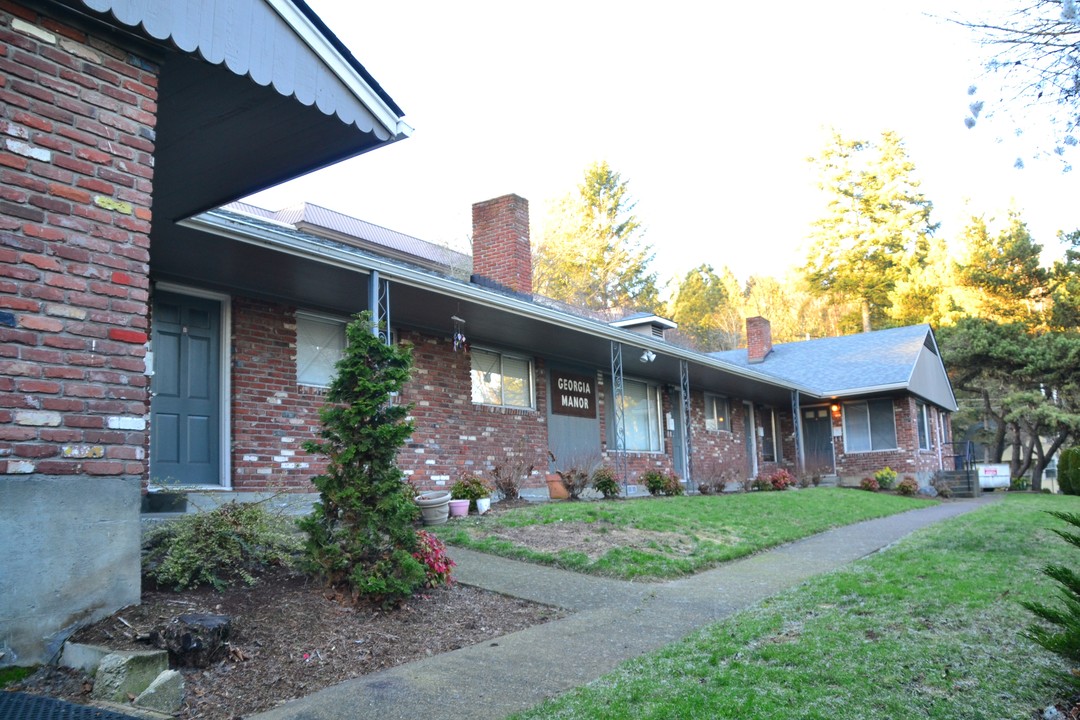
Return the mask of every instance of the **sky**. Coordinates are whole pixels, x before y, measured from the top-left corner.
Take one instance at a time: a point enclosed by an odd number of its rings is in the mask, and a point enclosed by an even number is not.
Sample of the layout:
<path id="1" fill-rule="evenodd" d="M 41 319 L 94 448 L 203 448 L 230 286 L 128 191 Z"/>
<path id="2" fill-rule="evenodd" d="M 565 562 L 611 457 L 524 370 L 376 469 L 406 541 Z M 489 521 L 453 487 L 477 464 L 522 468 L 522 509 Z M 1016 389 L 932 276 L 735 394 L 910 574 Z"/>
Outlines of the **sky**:
<path id="1" fill-rule="evenodd" d="M 1056 250 L 1058 231 L 1080 229 L 1080 171 L 1066 173 L 1056 159 L 1013 166 L 1039 128 L 1016 140 L 1009 125 L 982 120 L 968 130 L 969 86 L 986 87 L 981 68 L 987 53 L 970 30 L 940 20 L 944 16 L 972 17 L 988 0 L 909 0 L 885 3 L 846 0 L 704 3 L 679 0 L 657 3 L 586 0 L 522 3 L 486 0 L 361 3 L 351 0 L 307 1 L 404 111 L 412 137 L 255 195 L 249 201 L 272 210 L 307 201 L 433 242 L 467 250 L 473 203 L 513 192 L 529 200 L 533 243 L 539 241 L 550 205 L 579 185 L 589 164 L 604 160 L 626 180 L 662 285 L 704 263 L 729 268 L 742 280 L 752 274 L 781 275 L 803 262 L 807 229 L 825 208 L 809 158 L 822 150 L 831 132 L 874 140 L 888 129 L 901 135 L 945 239 L 956 238 L 971 215 L 1002 218 L 1010 207 L 1020 211 L 1037 242 Z"/>

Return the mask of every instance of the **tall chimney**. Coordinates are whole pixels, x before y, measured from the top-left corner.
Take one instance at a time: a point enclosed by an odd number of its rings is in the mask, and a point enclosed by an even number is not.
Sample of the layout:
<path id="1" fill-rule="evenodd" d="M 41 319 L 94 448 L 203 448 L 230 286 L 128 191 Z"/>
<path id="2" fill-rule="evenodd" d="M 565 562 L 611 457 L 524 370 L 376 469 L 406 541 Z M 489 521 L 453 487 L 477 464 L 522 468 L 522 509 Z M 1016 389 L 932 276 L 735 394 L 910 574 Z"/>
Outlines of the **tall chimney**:
<path id="1" fill-rule="evenodd" d="M 755 316 L 746 319 L 747 344 L 748 362 L 753 364 L 763 362 L 768 354 L 772 351 L 771 324 L 765 317 Z"/>
<path id="2" fill-rule="evenodd" d="M 528 201 L 514 194 L 510 194 L 474 204 L 472 208 L 473 228 L 473 282 L 510 290 L 518 293 L 532 295 L 532 272 Z"/>

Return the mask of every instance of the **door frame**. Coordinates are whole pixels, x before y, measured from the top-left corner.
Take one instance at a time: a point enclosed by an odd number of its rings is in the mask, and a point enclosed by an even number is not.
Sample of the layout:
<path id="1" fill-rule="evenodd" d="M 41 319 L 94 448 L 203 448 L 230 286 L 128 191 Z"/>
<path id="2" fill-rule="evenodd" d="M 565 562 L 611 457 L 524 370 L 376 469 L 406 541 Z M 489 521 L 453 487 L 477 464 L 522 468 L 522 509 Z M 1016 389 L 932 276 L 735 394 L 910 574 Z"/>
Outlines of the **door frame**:
<path id="1" fill-rule="evenodd" d="M 231 341 L 231 296 L 195 287 L 164 281 L 154 282 L 153 290 L 218 301 L 221 309 L 218 367 L 219 365 L 219 388 L 218 409 L 220 421 L 219 444 L 219 468 L 218 473 L 220 480 L 218 484 L 185 486 L 185 490 L 232 490 L 231 470 L 232 466 L 231 447 Z M 153 376 L 152 342 L 146 365 L 148 375 Z M 151 397 L 151 423 L 153 418 Z M 151 317 L 151 339 L 153 318 Z M 151 477 L 154 469 L 150 468 Z M 148 438 L 152 436 L 152 428 Z M 150 301 L 152 307 L 153 296 Z"/>
<path id="2" fill-rule="evenodd" d="M 809 410 L 814 411 L 825 407 L 827 415 L 826 417 L 829 427 L 829 444 L 830 464 L 829 473 L 826 474 L 827 477 L 835 477 L 837 473 L 835 438 L 834 429 L 832 423 L 832 403 L 826 404 L 818 404 L 800 407 L 800 413 L 805 414 L 800 419 L 799 423 L 801 432 L 805 439 L 806 423 L 805 413 Z M 808 460 L 804 452 L 804 464 Z M 812 468 L 806 468 L 807 471 Z"/>
<path id="3" fill-rule="evenodd" d="M 743 426 L 746 436 L 744 439 L 744 449 L 746 450 L 748 459 L 748 469 L 750 473 L 750 479 L 756 478 L 760 470 L 758 459 L 758 445 L 756 416 L 753 403 L 748 401 L 743 401 Z"/>

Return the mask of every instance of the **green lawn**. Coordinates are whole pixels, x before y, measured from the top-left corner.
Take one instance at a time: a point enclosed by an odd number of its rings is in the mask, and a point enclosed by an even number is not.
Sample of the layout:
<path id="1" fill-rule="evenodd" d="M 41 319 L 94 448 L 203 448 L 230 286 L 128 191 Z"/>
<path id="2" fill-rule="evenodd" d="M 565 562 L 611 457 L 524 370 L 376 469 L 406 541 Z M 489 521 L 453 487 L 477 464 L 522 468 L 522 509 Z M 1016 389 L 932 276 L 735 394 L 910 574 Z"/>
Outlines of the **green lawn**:
<path id="1" fill-rule="evenodd" d="M 1064 525 L 1045 513 L 1046 508 L 1080 512 L 1080 497 L 1011 494 L 1002 501 L 916 533 L 886 551 L 809 582 L 649 656 L 628 662 L 606 677 L 517 717 L 522 718 L 699 718 L 861 720 L 867 718 L 964 720 L 968 719 L 1031 718 L 1038 709 L 1069 692 L 1064 662 L 1022 637 L 1023 629 L 1033 618 L 1017 601 L 1052 596 L 1054 585 L 1038 571 L 1048 561 L 1078 562 L 1080 554 L 1047 529 Z"/>
<path id="2" fill-rule="evenodd" d="M 559 566 L 567 569 L 625 579 L 666 579 L 691 574 L 724 562 L 836 527 L 930 505 L 936 501 L 846 489 L 819 488 L 795 491 L 742 493 L 732 495 L 634 499 L 630 500 L 545 503 L 497 514 L 457 520 L 434 530 L 446 542 L 484 552 Z M 552 536 L 570 525 L 581 525 L 600 536 L 630 529 L 637 531 L 639 542 L 632 547 L 620 545 L 594 558 L 581 551 L 538 551 L 495 535 L 500 528 L 546 526 Z"/>

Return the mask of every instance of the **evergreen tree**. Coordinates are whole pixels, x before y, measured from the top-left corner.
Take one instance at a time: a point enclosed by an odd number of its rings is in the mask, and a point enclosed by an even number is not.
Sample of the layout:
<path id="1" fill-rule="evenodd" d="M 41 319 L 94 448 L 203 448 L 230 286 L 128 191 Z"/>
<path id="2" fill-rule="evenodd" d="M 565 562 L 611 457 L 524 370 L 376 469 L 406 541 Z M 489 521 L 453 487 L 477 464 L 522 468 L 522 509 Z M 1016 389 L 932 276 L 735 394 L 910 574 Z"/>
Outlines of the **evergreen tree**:
<path id="1" fill-rule="evenodd" d="M 729 298 L 722 279 L 718 276 L 710 265 L 704 264 L 688 272 L 679 286 L 670 310 L 672 319 L 678 323 L 680 332 L 690 339 L 697 348 L 703 351 L 715 351 L 723 348 L 723 330 L 720 314 L 728 304 Z"/>
<path id="2" fill-rule="evenodd" d="M 534 254 L 534 289 L 537 293 L 578 306 L 596 310 L 614 309 L 655 311 L 659 303 L 656 275 L 647 268 L 653 257 L 651 246 L 644 243 L 641 224 L 634 212 L 636 203 L 629 196 L 628 183 L 604 161 L 589 166 L 582 184 L 558 203 L 547 224 L 543 237 Z"/>
<path id="3" fill-rule="evenodd" d="M 1042 246 L 1034 241 L 1019 213 L 1010 211 L 1007 226 L 995 236 L 991 234 L 983 217 L 974 217 L 965 230 L 967 249 L 967 261 L 957 266 L 956 277 L 960 285 L 977 291 L 974 295 L 978 300 L 977 315 L 1006 323 L 1016 322 L 1028 327 L 1042 326 L 1045 320 L 1041 315 L 1044 310 L 1049 288 L 1050 274 L 1041 265 Z"/>
<path id="4" fill-rule="evenodd" d="M 828 296 L 836 302 L 856 301 L 860 309 L 859 321 L 863 332 L 889 325 L 890 296 L 898 282 L 924 266 L 929 247 L 928 241 L 937 226 L 929 221 L 933 205 L 918 191 L 919 183 L 914 177 L 914 165 L 908 158 L 902 140 L 894 132 L 883 132 L 878 144 L 863 140 L 847 140 L 837 133 L 819 157 L 810 159 L 818 166 L 820 177 L 819 186 L 826 196 L 826 212 L 813 225 L 809 255 L 803 271 L 812 291 Z"/>
<path id="5" fill-rule="evenodd" d="M 418 512 L 396 463 L 396 454 L 414 430 L 406 419 L 411 407 L 392 404 L 391 399 L 408 380 L 413 361 L 409 347 L 386 345 L 378 338 L 369 312 L 359 314 L 346 328 L 347 345 L 327 394 L 328 403 L 320 412 L 322 442 L 310 441 L 303 444 L 306 451 L 328 456 L 327 472 L 312 479 L 321 496 L 312 513 L 298 523 L 307 534 L 305 549 L 308 568 L 357 601 L 362 598 L 390 606 L 413 594 L 426 581 L 425 566 L 412 555 L 419 545 L 413 522 Z"/>

